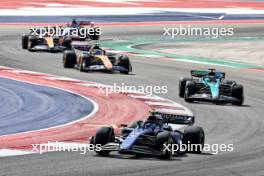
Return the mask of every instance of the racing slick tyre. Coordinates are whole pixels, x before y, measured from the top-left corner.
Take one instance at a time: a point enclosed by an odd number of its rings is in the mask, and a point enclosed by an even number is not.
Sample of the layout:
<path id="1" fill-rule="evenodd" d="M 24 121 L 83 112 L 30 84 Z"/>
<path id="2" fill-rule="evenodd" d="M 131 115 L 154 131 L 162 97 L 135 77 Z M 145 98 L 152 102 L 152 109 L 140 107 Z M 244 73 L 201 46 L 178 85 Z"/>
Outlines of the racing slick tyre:
<path id="1" fill-rule="evenodd" d="M 174 143 L 171 135 L 170 132 L 166 131 L 162 131 L 164 132 L 159 132 L 156 137 L 155 146 L 155 147 L 159 152 L 160 150 L 160 154 L 156 156 L 158 157 L 156 158 L 163 159 L 171 159 L 171 158 L 173 154 L 172 148 Z"/>
<path id="2" fill-rule="evenodd" d="M 27 35 L 23 35 L 22 38 L 22 49 L 28 49 L 28 44 L 29 36 Z"/>
<path id="3" fill-rule="evenodd" d="M 96 145 L 95 144 L 95 137 L 93 135 L 90 139 L 90 144 Z"/>
<path id="4" fill-rule="evenodd" d="M 236 100 L 235 99 L 232 103 L 233 105 L 237 105 L 241 106 L 243 104 L 244 100 L 243 86 L 241 85 L 235 85 L 232 89 L 232 98 L 233 96 Z"/>
<path id="5" fill-rule="evenodd" d="M 71 50 L 72 49 L 71 42 L 72 44 L 72 39 L 70 37 L 66 37 L 63 42 L 62 44 L 65 48 L 66 46 L 66 50 Z"/>
<path id="6" fill-rule="evenodd" d="M 193 99 L 190 98 L 191 95 L 195 94 L 196 88 L 195 83 L 192 81 L 187 81 L 185 87 L 184 100 L 187 102 L 193 102 Z"/>
<path id="7" fill-rule="evenodd" d="M 132 68 L 129 57 L 125 56 L 120 56 L 119 59 L 119 64 L 118 65 L 126 69 L 126 71 L 120 71 L 120 73 L 127 74 L 132 71 Z"/>
<path id="8" fill-rule="evenodd" d="M 79 68 L 80 72 L 85 72 L 86 70 L 84 69 L 90 65 L 90 59 L 88 54 L 83 53 L 80 57 L 80 61 L 79 65 L 80 63 Z"/>
<path id="9" fill-rule="evenodd" d="M 191 127 L 187 127 L 184 131 L 183 140 L 183 144 L 185 144 L 187 146 L 192 146 L 186 148 L 186 152 L 193 153 L 201 153 L 203 149 L 205 140 L 205 136 L 204 131 L 202 127 L 198 127 L 192 126 Z"/>
<path id="10" fill-rule="evenodd" d="M 76 64 L 76 52 L 75 54 L 74 50 L 67 50 L 63 52 L 63 64 L 64 68 L 74 68 Z"/>
<path id="11" fill-rule="evenodd" d="M 32 51 L 36 51 L 37 50 L 33 49 L 38 43 L 38 38 L 35 36 L 28 36 L 28 44 L 27 48 L 28 50 L 34 52 Z"/>
<path id="12" fill-rule="evenodd" d="M 184 96 L 186 83 L 187 81 L 191 81 L 191 79 L 190 78 L 186 78 L 184 77 L 180 79 L 179 84 L 179 97 L 183 98 Z"/>
<path id="13" fill-rule="evenodd" d="M 94 144 L 96 145 L 98 144 L 102 146 L 110 142 L 114 142 L 115 138 L 114 130 L 113 127 L 101 127 L 96 133 L 94 140 Z M 96 151 L 97 154 L 102 155 L 107 155 L 111 152 L 107 150 L 99 150 L 101 151 Z"/>
<path id="14" fill-rule="evenodd" d="M 99 32 L 100 30 L 101 29 L 97 27 L 93 27 L 95 28 L 91 28 L 94 30 L 89 32 L 89 36 L 91 40 L 99 40 L 100 36 Z"/>

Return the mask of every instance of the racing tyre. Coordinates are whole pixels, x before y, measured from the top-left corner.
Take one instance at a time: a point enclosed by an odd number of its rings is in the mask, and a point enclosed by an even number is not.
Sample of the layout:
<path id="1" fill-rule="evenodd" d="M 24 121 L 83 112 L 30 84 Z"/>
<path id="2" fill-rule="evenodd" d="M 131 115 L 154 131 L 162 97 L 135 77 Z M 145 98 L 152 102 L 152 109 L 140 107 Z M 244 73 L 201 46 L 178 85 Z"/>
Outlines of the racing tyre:
<path id="1" fill-rule="evenodd" d="M 94 140 L 94 143 L 95 145 L 100 144 L 102 146 L 108 143 L 109 142 L 114 142 L 115 138 L 114 130 L 113 127 L 101 127 L 96 133 Z M 99 150 L 101 151 L 97 151 L 95 152 L 99 154 L 100 155 L 107 155 L 111 152 L 107 150 Z"/>
<path id="2" fill-rule="evenodd" d="M 185 90 L 186 82 L 192 80 L 189 78 L 181 78 L 179 82 L 179 97 L 183 98 L 185 93 Z"/>
<path id="3" fill-rule="evenodd" d="M 82 54 L 80 60 L 81 58 L 81 64 L 80 62 L 79 68 L 80 72 L 82 72 L 87 71 L 84 69 L 90 65 L 89 55 L 87 54 Z"/>
<path id="4" fill-rule="evenodd" d="M 126 69 L 126 71 L 120 71 L 120 73 L 127 74 L 132 71 L 132 67 L 129 59 L 127 56 L 120 56 L 119 59 L 119 64 L 118 65 Z"/>
<path id="5" fill-rule="evenodd" d="M 64 68 L 74 68 L 76 63 L 76 55 L 74 51 L 72 50 L 67 50 L 63 52 L 63 64 Z"/>
<path id="6" fill-rule="evenodd" d="M 72 39 L 70 37 L 66 37 L 63 42 L 62 44 L 65 48 L 66 46 L 66 50 L 71 50 L 72 49 L 71 42 L 72 44 Z"/>
<path id="7" fill-rule="evenodd" d="M 237 105 L 241 106 L 243 104 L 244 100 L 244 95 L 243 86 L 241 85 L 235 85 L 232 89 L 232 97 L 236 98 L 236 100 L 232 102 L 233 105 Z"/>
<path id="8" fill-rule="evenodd" d="M 185 87 L 185 89 L 184 98 L 186 102 L 193 102 L 193 99 L 190 98 L 191 95 L 195 94 L 196 89 L 195 84 L 193 81 L 187 81 Z"/>
<path id="9" fill-rule="evenodd" d="M 27 35 L 23 35 L 22 38 L 22 49 L 28 49 L 28 44 L 29 36 Z"/>
<path id="10" fill-rule="evenodd" d="M 171 158 L 173 154 L 172 147 L 174 143 L 172 138 L 169 132 L 165 131 L 158 133 L 156 137 L 156 141 L 155 146 L 158 151 L 160 151 L 160 154 L 156 156 L 158 157 L 156 158 L 163 159 L 171 159 Z M 168 147 L 165 147 L 166 146 Z"/>
<path id="11" fill-rule="evenodd" d="M 99 40 L 100 36 L 99 32 L 97 31 L 101 30 L 97 27 L 93 28 L 93 30 L 92 32 L 91 30 L 89 36 L 91 40 Z"/>
<path id="12" fill-rule="evenodd" d="M 95 137 L 93 135 L 90 140 L 90 144 L 96 145 L 95 144 Z"/>
<path id="13" fill-rule="evenodd" d="M 185 144 L 187 146 L 192 146 L 191 148 L 187 148 L 186 151 L 186 152 L 193 153 L 201 153 L 203 149 L 204 145 L 205 139 L 204 131 L 202 127 L 196 127 L 190 126 L 192 127 L 187 127 L 184 131 L 183 140 L 183 144 Z"/>
<path id="14" fill-rule="evenodd" d="M 29 51 L 35 51 L 37 50 L 33 49 L 38 43 L 38 38 L 35 36 L 28 36 L 28 46 L 27 47 Z"/>

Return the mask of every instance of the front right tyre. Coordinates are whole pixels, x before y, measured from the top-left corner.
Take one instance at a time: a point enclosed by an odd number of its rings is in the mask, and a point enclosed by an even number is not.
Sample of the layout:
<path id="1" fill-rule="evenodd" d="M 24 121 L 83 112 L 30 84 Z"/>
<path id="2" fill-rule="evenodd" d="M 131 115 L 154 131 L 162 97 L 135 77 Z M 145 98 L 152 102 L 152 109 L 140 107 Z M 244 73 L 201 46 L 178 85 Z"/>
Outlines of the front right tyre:
<path id="1" fill-rule="evenodd" d="M 156 137 L 155 147 L 159 152 L 160 150 L 160 154 L 158 155 L 157 156 L 158 159 L 171 159 L 173 155 L 173 150 L 172 152 L 173 145 L 174 143 L 171 135 L 170 132 L 166 131 L 162 131 L 164 132 L 159 132 Z"/>
<path id="2" fill-rule="evenodd" d="M 63 64 L 64 68 L 74 68 L 76 64 L 76 52 L 75 54 L 74 50 L 67 50 L 63 52 Z"/>
<path id="3" fill-rule="evenodd" d="M 183 145 L 184 143 L 187 147 L 186 152 L 193 153 L 201 153 L 203 149 L 205 141 L 205 135 L 204 131 L 202 127 L 190 126 L 191 127 L 187 127 L 184 131 L 183 140 Z"/>
<path id="4" fill-rule="evenodd" d="M 27 35 L 23 35 L 22 38 L 22 49 L 28 49 L 28 44 L 29 36 Z"/>
<path id="5" fill-rule="evenodd" d="M 194 99 L 190 98 L 190 96 L 195 94 L 196 89 L 195 82 L 191 81 L 187 81 L 185 87 L 184 100 L 187 102 L 193 102 L 193 100 Z"/>
<path id="6" fill-rule="evenodd" d="M 127 74 L 132 71 L 132 67 L 129 57 L 125 56 L 120 56 L 119 59 L 119 64 L 118 65 L 124 68 L 125 69 L 127 70 L 124 71 L 120 71 L 120 73 Z"/>
<path id="7" fill-rule="evenodd" d="M 102 146 L 110 142 L 114 142 L 115 138 L 114 130 L 113 127 L 107 126 L 105 127 L 101 127 L 96 133 L 94 140 L 94 144 L 97 145 L 98 145 L 98 144 Z M 108 150 L 99 150 L 101 151 L 96 151 L 97 154 L 102 155 L 107 155 L 111 152 Z"/>
<path id="8" fill-rule="evenodd" d="M 186 77 L 182 78 L 181 78 L 179 82 L 179 97 L 183 98 L 184 97 L 185 91 L 186 82 L 192 80 L 189 78 L 184 78 Z"/>
<path id="9" fill-rule="evenodd" d="M 243 104 L 244 100 L 244 92 L 243 87 L 244 86 L 240 85 L 236 84 L 238 85 L 233 86 L 232 91 L 232 97 L 236 99 L 231 103 L 234 105 L 242 106 L 241 105 Z"/>

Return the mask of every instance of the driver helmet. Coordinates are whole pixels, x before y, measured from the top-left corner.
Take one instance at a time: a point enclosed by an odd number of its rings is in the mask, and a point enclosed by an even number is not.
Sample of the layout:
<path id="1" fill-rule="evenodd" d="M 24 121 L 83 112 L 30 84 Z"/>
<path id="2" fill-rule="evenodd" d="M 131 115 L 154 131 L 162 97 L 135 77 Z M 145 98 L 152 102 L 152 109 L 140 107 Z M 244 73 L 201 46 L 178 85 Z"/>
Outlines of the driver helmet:
<path id="1" fill-rule="evenodd" d="M 72 25 L 78 24 L 77 23 L 76 19 L 73 19 L 72 21 Z"/>
<path id="2" fill-rule="evenodd" d="M 102 50 L 98 49 L 95 49 L 94 51 L 94 55 L 102 55 Z"/>
<path id="3" fill-rule="evenodd" d="M 213 71 L 212 71 L 208 73 L 208 76 L 215 76 L 215 72 Z"/>
<path id="4" fill-rule="evenodd" d="M 95 25 L 95 24 L 92 20 L 90 23 L 90 27 L 94 27 Z"/>
<path id="5" fill-rule="evenodd" d="M 217 82 L 217 80 L 215 76 L 208 76 L 208 80 L 209 78 L 210 82 L 215 83 Z"/>
<path id="6" fill-rule="evenodd" d="M 95 44 L 93 48 L 94 49 L 101 49 L 99 44 Z"/>

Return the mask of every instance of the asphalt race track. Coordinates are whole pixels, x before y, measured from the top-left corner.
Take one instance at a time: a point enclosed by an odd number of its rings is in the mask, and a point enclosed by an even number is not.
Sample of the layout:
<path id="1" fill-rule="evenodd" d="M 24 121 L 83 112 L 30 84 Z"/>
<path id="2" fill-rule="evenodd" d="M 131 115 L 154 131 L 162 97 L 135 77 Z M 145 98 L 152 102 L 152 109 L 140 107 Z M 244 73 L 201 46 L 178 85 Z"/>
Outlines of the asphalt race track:
<path id="1" fill-rule="evenodd" d="M 94 106 L 89 100 L 75 94 L 61 90 L 53 88 L 30 84 L 4 78 L 0 78 L 0 96 L 1 102 L 0 109 L 1 113 L 0 118 L 0 135 L 6 135 L 42 129 L 56 126 L 61 125 L 77 120 L 86 116 L 90 114 L 93 110 Z"/>
<path id="2" fill-rule="evenodd" d="M 188 154 L 183 156 L 177 157 L 170 161 L 164 161 L 151 158 L 136 158 L 128 156 L 121 156 L 115 153 L 107 157 L 98 157 L 92 152 L 85 155 L 81 155 L 77 152 L 68 153 L 64 152 L 39 154 L 20 156 L 5 158 L 0 158 L 0 175 L 18 175 L 37 176 L 47 175 L 51 176 L 78 175 L 88 176 L 92 175 L 96 176 L 103 175 L 127 175 L 131 176 L 142 175 L 160 176 L 161 175 L 188 175 L 241 176 L 251 176 L 256 175 L 260 176 L 264 175 L 264 143 L 263 139 L 264 127 L 263 115 L 264 111 L 263 107 L 264 101 L 264 81 L 263 72 L 254 70 L 205 65 L 194 63 L 178 62 L 153 58 L 145 58 L 131 57 L 133 66 L 133 74 L 129 75 L 98 73 L 82 73 L 76 70 L 66 69 L 62 68 L 62 58 L 61 54 L 40 53 L 31 53 L 21 49 L 20 35 L 27 29 L 6 27 L 1 27 L 0 34 L 0 61 L 1 65 L 6 66 L 70 77 L 85 80 L 108 84 L 118 83 L 117 84 L 125 83 L 131 85 L 167 85 L 169 92 L 162 96 L 176 101 L 191 109 L 196 116 L 196 124 L 201 126 L 205 129 L 206 137 L 206 143 L 213 144 L 234 144 L 234 152 L 221 152 L 217 154 L 205 153 L 199 154 Z M 227 79 L 235 80 L 244 85 L 245 91 L 245 104 L 241 107 L 229 105 L 218 105 L 203 103 L 198 103 L 188 104 L 178 97 L 178 83 L 180 76 L 188 76 L 190 69 L 206 69 L 209 67 L 213 67 L 219 70 L 227 72 Z M 111 28 L 109 26 L 104 28 L 104 37 L 124 39 L 146 37 L 159 37 L 162 33 L 162 28 L 153 26 L 149 27 L 140 26 L 136 28 L 132 26 L 121 29 L 117 26 Z M 238 34 L 245 35 L 249 34 L 259 36 L 263 30 L 263 26 L 256 27 L 245 26 L 245 28 L 238 30 Z"/>

